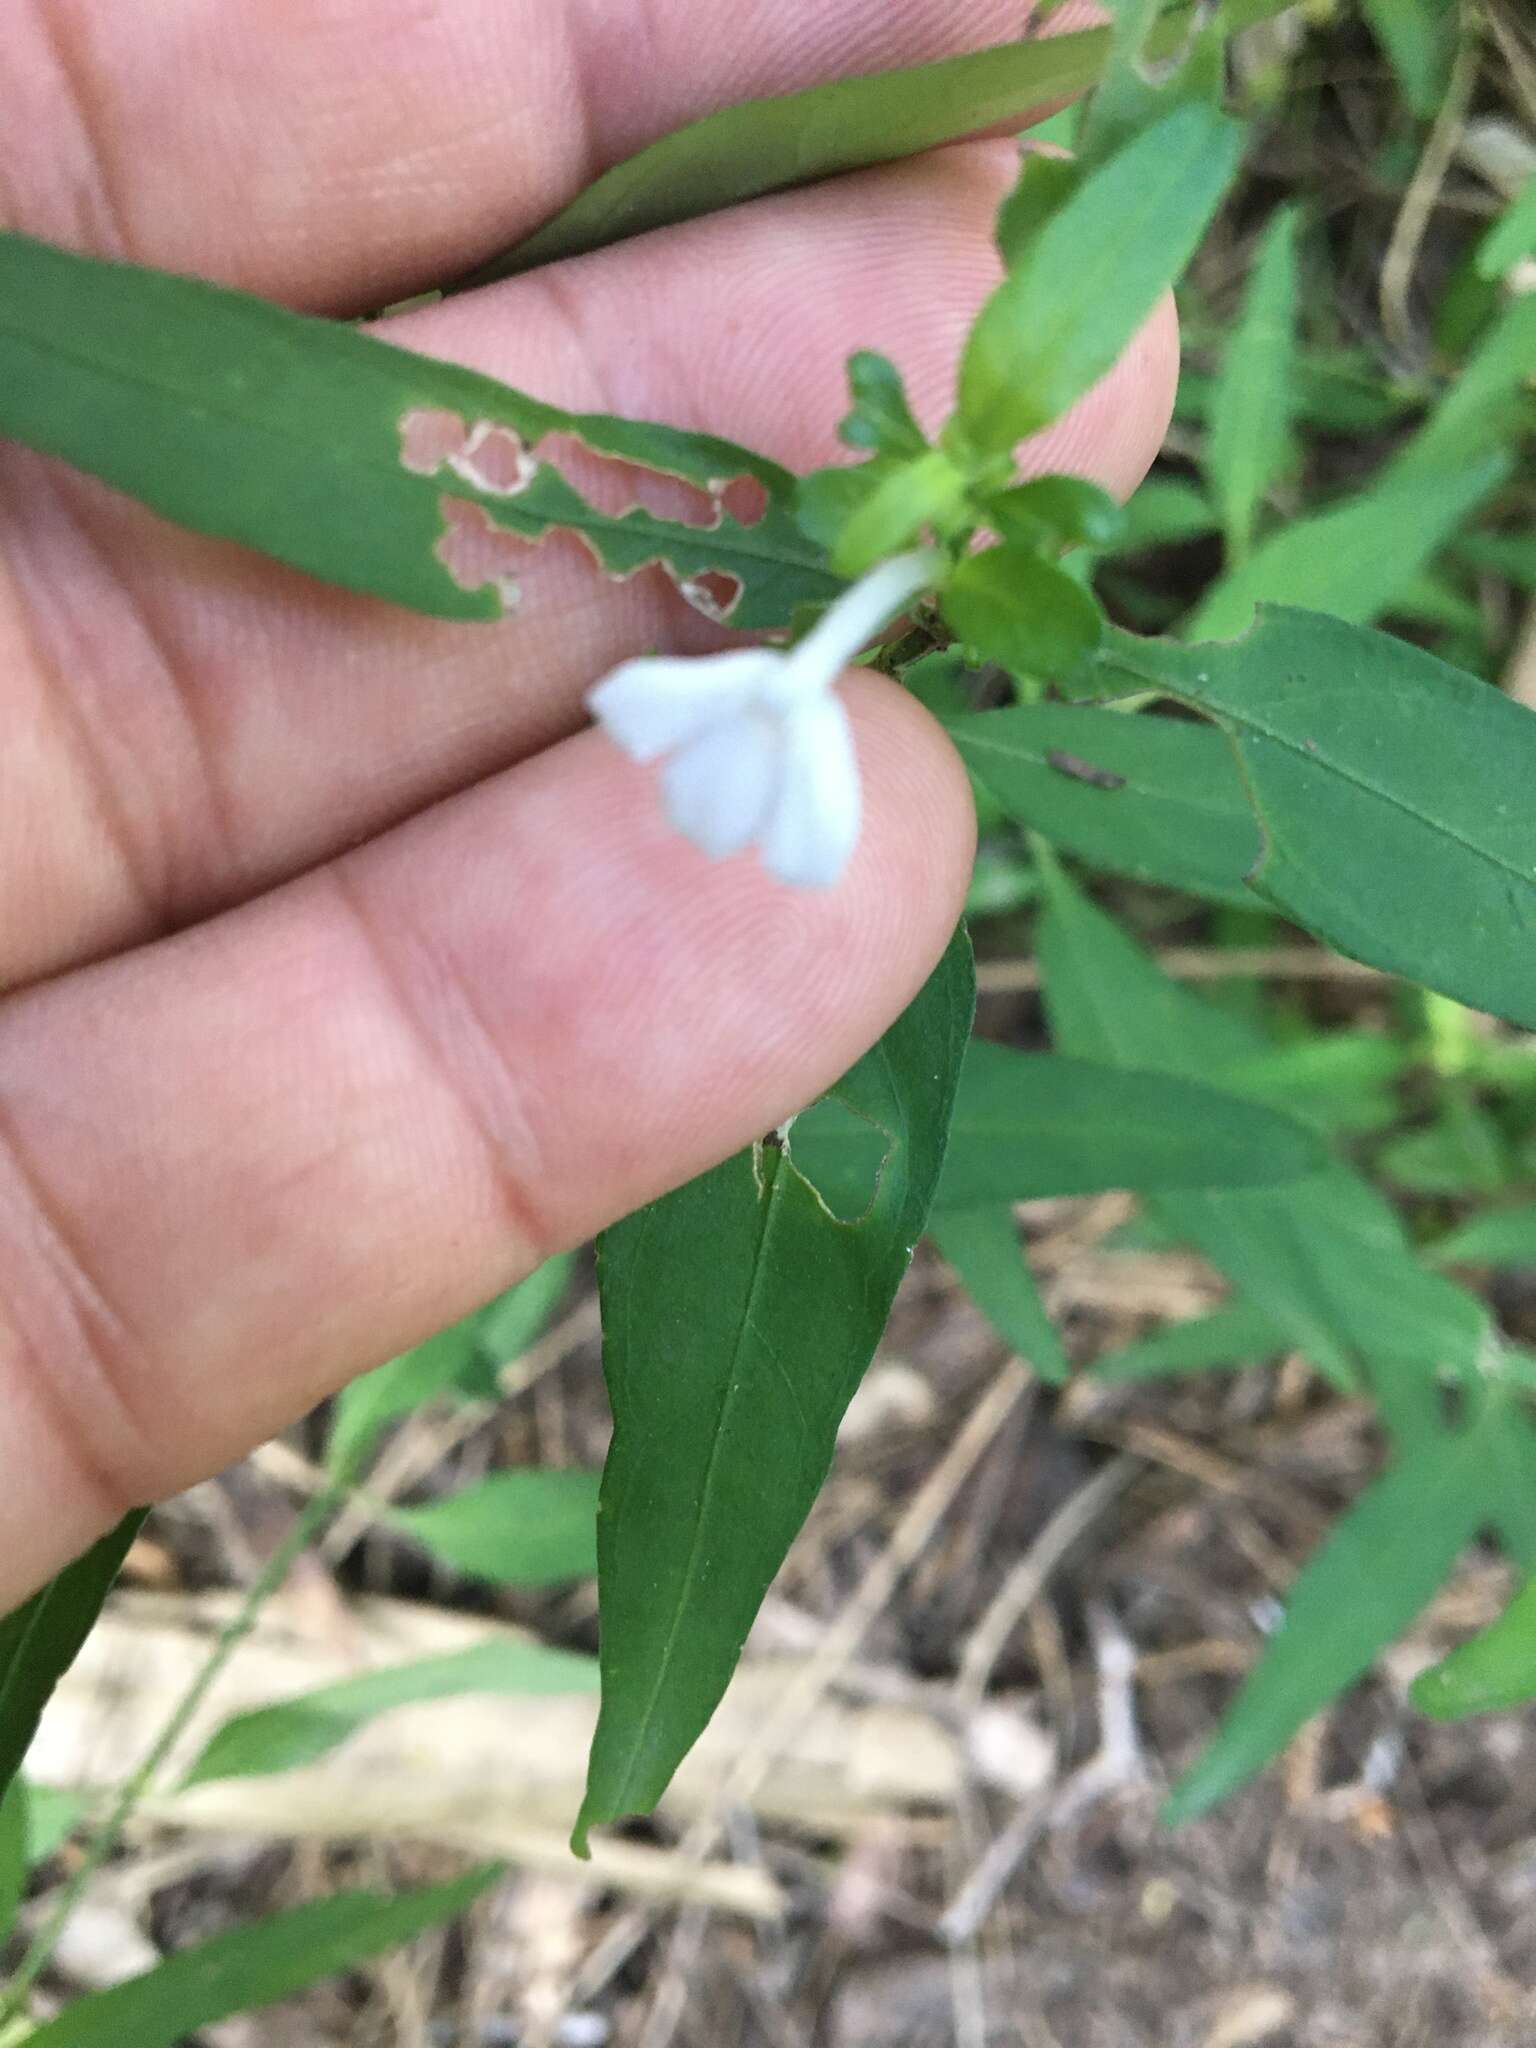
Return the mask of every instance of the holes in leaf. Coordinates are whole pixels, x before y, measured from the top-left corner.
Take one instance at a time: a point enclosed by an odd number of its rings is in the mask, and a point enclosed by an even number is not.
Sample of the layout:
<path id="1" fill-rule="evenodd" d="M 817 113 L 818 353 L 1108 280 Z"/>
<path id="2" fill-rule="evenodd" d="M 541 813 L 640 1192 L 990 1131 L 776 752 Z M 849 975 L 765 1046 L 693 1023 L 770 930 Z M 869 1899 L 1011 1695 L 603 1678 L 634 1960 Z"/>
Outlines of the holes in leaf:
<path id="1" fill-rule="evenodd" d="M 706 618 L 718 624 L 727 623 L 742 594 L 743 586 L 740 578 L 722 571 L 706 571 L 697 576 L 680 580 L 678 586 L 680 593 L 688 604 Z"/>
<path id="2" fill-rule="evenodd" d="M 509 427 L 483 419 L 468 427 L 458 414 L 442 409 L 420 409 L 406 414 L 401 423 L 401 465 L 416 475 L 436 475 L 445 467 L 476 489 L 498 496 L 512 496 L 527 488 L 539 469 L 521 436 Z"/>
<path id="3" fill-rule="evenodd" d="M 739 525 L 750 528 L 759 524 L 766 516 L 769 505 L 769 495 L 766 487 L 755 477 L 748 475 L 729 479 L 712 480 L 709 488 L 716 506 Z"/>
<path id="4" fill-rule="evenodd" d="M 526 541 L 497 525 L 483 507 L 466 500 L 445 495 L 439 501 L 446 528 L 433 551 L 460 589 L 473 592 L 489 586 L 497 591 L 506 614 L 515 610 L 520 600 L 519 567 L 526 550 Z"/>
<path id="5" fill-rule="evenodd" d="M 858 1223 L 873 1209 L 892 1142 L 888 1133 L 834 1097 L 825 1097 L 795 1119 L 789 1130 L 789 1152 L 794 1167 L 815 1191 L 829 1213 L 840 1223 Z"/>
<path id="6" fill-rule="evenodd" d="M 620 519 L 640 508 L 663 520 L 703 531 L 713 530 L 720 522 L 720 502 L 714 493 L 684 479 L 597 453 L 572 432 L 553 432 L 538 442 L 538 458 L 555 469 L 593 508 L 608 518 Z"/>

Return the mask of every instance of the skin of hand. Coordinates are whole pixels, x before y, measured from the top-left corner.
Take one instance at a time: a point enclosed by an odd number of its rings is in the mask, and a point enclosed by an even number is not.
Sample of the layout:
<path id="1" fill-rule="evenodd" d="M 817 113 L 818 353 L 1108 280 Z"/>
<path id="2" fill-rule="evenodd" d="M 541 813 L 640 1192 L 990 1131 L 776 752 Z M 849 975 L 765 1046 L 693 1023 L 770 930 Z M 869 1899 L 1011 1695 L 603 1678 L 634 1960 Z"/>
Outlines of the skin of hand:
<path id="1" fill-rule="evenodd" d="M 786 890 L 748 856 L 713 864 L 664 824 L 653 777 L 581 721 L 582 691 L 626 655 L 720 644 L 656 572 L 607 583 L 568 536 L 530 550 L 519 616 L 495 629 L 444 625 L 317 585 L 282 567 L 176 529 L 62 466 L 0 444 L 0 1610 L 14 1604 L 133 1505 L 216 1471 L 345 1382 L 783 1120 L 844 1071 L 921 986 L 961 912 L 974 839 L 967 782 L 942 733 L 899 688 L 872 676 L 849 681 L 868 815 L 850 872 L 828 892 Z M 1019 0 L 739 0 L 726 34 L 702 0 L 166 0 L 147 11 L 102 0 L 10 0 L 0 154 L 0 223 L 97 252 L 189 271 L 338 316 L 390 302 L 515 240 L 616 160 L 717 105 L 1002 41 L 1019 33 Z M 773 198 L 397 318 L 386 338 L 485 370 L 565 406 L 653 417 L 738 438 L 801 470 L 835 458 L 846 354 L 867 345 L 895 358 L 928 425 L 946 415 L 965 328 L 999 273 L 990 230 L 1017 156 L 995 140 Z M 1177 336 L 1165 307 L 1101 386 L 1025 454 L 1027 470 L 1075 469 L 1125 494 L 1149 466 L 1171 410 Z"/>

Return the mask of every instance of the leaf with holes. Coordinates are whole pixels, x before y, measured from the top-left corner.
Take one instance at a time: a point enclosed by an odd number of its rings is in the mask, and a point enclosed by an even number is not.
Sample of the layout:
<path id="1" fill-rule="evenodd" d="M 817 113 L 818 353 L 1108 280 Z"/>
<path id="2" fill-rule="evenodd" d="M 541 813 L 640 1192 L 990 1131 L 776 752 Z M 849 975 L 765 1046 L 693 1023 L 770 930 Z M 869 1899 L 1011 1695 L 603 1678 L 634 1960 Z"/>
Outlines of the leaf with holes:
<path id="1" fill-rule="evenodd" d="M 236 291 L 185 277 L 84 257 L 14 233 L 0 233 L 0 434 L 74 463 L 186 527 L 243 543 L 321 578 L 450 620 L 494 620 L 515 607 L 518 578 L 531 546 L 558 530 L 577 534 L 606 574 L 622 578 L 659 564 L 700 609 L 745 629 L 788 627 L 802 607 L 827 603 L 840 586 L 789 510 L 793 479 L 777 465 L 725 441 L 658 425 L 564 412 L 473 371 L 410 353 L 354 326 L 307 317 Z M 624 502 L 605 509 L 564 473 L 571 450 L 591 469 L 608 463 Z M 697 517 L 663 516 L 639 501 L 642 490 L 689 504 Z"/>
<path id="2" fill-rule="evenodd" d="M 582 1850 L 592 1826 L 653 1807 L 720 1700 L 762 1599 L 828 1472 L 839 1423 L 873 1353 L 934 1196 L 975 995 L 970 950 L 962 932 L 915 1003 L 831 1093 L 846 1114 L 878 1135 L 877 1168 L 861 1213 L 841 1218 L 794 1163 L 794 1132 L 745 1152 L 606 1232 L 599 1246 L 605 1369 L 616 1426 L 598 1516 L 603 1701 L 575 1843 Z"/>

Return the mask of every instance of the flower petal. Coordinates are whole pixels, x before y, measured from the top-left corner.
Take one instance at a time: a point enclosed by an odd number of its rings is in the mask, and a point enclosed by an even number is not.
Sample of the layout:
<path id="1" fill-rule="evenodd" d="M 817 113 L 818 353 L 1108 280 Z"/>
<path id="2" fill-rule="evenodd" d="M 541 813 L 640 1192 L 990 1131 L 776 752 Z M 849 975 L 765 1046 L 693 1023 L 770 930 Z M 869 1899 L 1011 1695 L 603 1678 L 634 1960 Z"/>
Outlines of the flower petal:
<path id="1" fill-rule="evenodd" d="M 635 659 L 621 664 L 587 692 L 587 708 L 629 756 L 641 762 L 651 761 L 686 743 L 718 721 L 729 718 L 761 695 L 785 657 L 770 649 L 744 648 L 704 657 L 662 657 Z"/>
<path id="2" fill-rule="evenodd" d="M 750 708 L 704 731 L 669 758 L 662 769 L 662 789 L 668 817 L 677 828 L 712 858 L 722 858 L 747 846 L 762 828 L 783 780 L 784 727 L 782 721 Z"/>
<path id="3" fill-rule="evenodd" d="M 764 865 L 780 880 L 801 887 L 829 887 L 840 878 L 857 844 L 861 821 L 861 789 L 851 726 L 841 700 L 828 692 L 796 706 L 783 720 L 783 774 L 778 796 L 759 841 Z"/>

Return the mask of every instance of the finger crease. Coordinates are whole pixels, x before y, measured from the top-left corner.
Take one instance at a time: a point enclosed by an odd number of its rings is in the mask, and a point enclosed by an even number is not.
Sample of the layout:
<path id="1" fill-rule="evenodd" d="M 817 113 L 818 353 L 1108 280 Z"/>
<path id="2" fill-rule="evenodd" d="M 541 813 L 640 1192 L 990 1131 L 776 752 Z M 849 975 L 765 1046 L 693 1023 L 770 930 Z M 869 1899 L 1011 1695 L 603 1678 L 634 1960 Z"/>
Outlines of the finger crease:
<path id="1" fill-rule="evenodd" d="M 88 805 L 136 901 L 144 937 L 158 936 L 170 928 L 170 913 L 163 884 L 152 878 L 117 788 L 88 719 L 68 687 L 57 656 L 41 632 L 26 597 L 18 587 L 15 613 L 24 650 L 40 677 L 63 742 L 75 760 Z"/>
<path id="2" fill-rule="evenodd" d="M 5 1234 L 7 1242 L 24 1246 L 50 1280 L 63 1310 L 63 1328 L 47 1333 L 14 1320 L 28 1296 L 24 1288 L 7 1287 L 5 1298 L 20 1345 L 24 1391 L 31 1397 L 97 1503 L 115 1519 L 143 1497 L 142 1475 L 154 1469 L 151 1437 L 137 1415 L 129 1390 L 142 1376 L 143 1346 L 93 1274 L 77 1235 L 59 1204 L 54 1202 L 10 1115 L 0 1100 L 0 1168 L 14 1184 L 21 1222 Z M 43 1324 L 53 1320 L 45 1303 Z"/>
<path id="3" fill-rule="evenodd" d="M 49 0 L 43 0 L 32 11 L 45 53 L 54 66 L 63 95 L 72 110 L 97 207 L 88 240 L 102 252 L 130 258 L 134 245 L 127 226 L 127 209 L 118 185 L 118 176 L 106 147 L 102 100 L 91 65 Z"/>
<path id="4" fill-rule="evenodd" d="M 405 976 L 397 969 L 391 948 L 383 942 L 372 915 L 343 862 L 325 870 L 395 1014 L 400 1018 L 429 1073 L 447 1090 L 482 1155 L 498 1207 L 510 1234 L 539 1262 L 554 1248 L 553 1234 L 530 1193 L 530 1184 L 542 1178 L 530 1120 L 519 1114 L 523 1158 L 532 1165 L 519 1172 L 508 1160 L 508 1147 L 494 1135 L 493 1118 L 484 1112 L 458 1077 L 457 1063 L 448 1057 L 435 1032 L 425 1023 Z M 431 964 L 440 987 L 451 992 L 457 1007 L 457 1022 L 477 1040 L 492 1070 L 507 1078 L 513 1102 L 519 1094 L 496 1036 L 478 1009 L 463 976 L 434 957 Z M 504 1104 L 496 1121 L 510 1121 Z"/>

